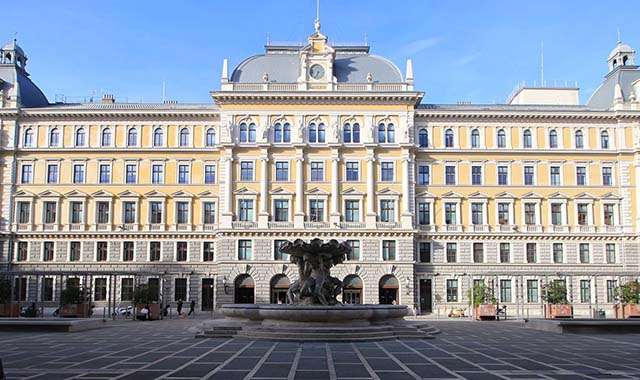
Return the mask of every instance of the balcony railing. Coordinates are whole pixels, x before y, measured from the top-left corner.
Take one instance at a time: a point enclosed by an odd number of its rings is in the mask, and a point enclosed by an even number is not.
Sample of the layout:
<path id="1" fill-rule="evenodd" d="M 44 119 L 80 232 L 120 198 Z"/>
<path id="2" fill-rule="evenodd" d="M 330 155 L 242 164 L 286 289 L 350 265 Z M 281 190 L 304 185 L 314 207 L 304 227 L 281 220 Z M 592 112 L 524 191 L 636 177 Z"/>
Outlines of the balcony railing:
<path id="1" fill-rule="evenodd" d="M 463 229 L 462 225 L 452 224 L 448 224 L 450 225 L 444 225 L 444 229 L 443 230 L 447 232 L 462 232 L 463 230 Z"/>
<path id="2" fill-rule="evenodd" d="M 326 222 L 304 222 L 304 228 L 307 229 L 325 229 L 330 228 L 330 223 Z"/>
<path id="3" fill-rule="evenodd" d="M 103 224 L 99 223 L 94 225 L 96 231 L 108 231 L 112 230 L 112 225 L 110 224 Z"/>
<path id="4" fill-rule="evenodd" d="M 529 233 L 539 233 L 543 232 L 543 226 L 539 225 L 524 225 L 523 227 L 522 225 L 521 231 Z"/>
<path id="5" fill-rule="evenodd" d="M 258 223 L 249 221 L 233 221 L 232 224 L 232 228 L 235 229 L 254 229 L 258 227 Z"/>
<path id="6" fill-rule="evenodd" d="M 574 228 L 574 232 L 587 233 L 595 233 L 596 231 L 596 230 L 595 226 L 584 225 L 580 225 L 575 227 Z"/>
<path id="7" fill-rule="evenodd" d="M 16 230 L 19 231 L 30 231 L 33 229 L 33 225 L 31 224 L 17 224 L 16 226 Z"/>
<path id="8" fill-rule="evenodd" d="M 434 225 L 424 224 L 419 224 L 418 227 L 419 230 L 425 232 L 435 232 L 435 227 Z"/>
<path id="9" fill-rule="evenodd" d="M 268 222 L 268 227 L 271 229 L 277 229 L 294 228 L 294 223 L 290 222 Z"/>
<path id="10" fill-rule="evenodd" d="M 490 232 L 490 226 L 488 225 L 480 224 L 476 224 L 474 225 L 468 226 L 467 230 L 469 231 L 478 232 Z"/>
<path id="11" fill-rule="evenodd" d="M 174 230 L 179 231 L 191 231 L 192 229 L 192 225 L 190 224 L 175 224 L 174 226 Z"/>
<path id="12" fill-rule="evenodd" d="M 163 231 L 166 229 L 166 225 L 162 223 L 163 224 L 147 224 L 147 229 L 150 231 Z"/>
<path id="13" fill-rule="evenodd" d="M 360 222 L 341 222 L 340 224 L 340 228 L 345 229 L 362 229 L 366 228 L 366 223 Z"/>
<path id="14" fill-rule="evenodd" d="M 379 229 L 392 229 L 401 227 L 401 224 L 396 222 L 377 222 L 376 224 L 376 228 Z"/>
<path id="15" fill-rule="evenodd" d="M 600 226 L 599 228 L 599 232 L 604 233 L 621 233 L 622 231 L 622 226 L 611 225 L 607 225 L 605 226 Z"/>
<path id="16" fill-rule="evenodd" d="M 215 224 L 201 224 L 200 227 L 201 230 L 204 231 L 213 231 L 217 229 L 217 225 Z"/>
<path id="17" fill-rule="evenodd" d="M 551 232 L 562 233 L 569 232 L 569 226 L 563 225 L 552 225 L 546 230 Z"/>
<path id="18" fill-rule="evenodd" d="M 71 224 L 67 225 L 67 229 L 70 231 L 82 231 L 86 230 L 86 225 L 82 223 L 78 223 L 80 224 Z"/>
<path id="19" fill-rule="evenodd" d="M 298 83 L 278 83 L 268 82 L 266 83 L 234 83 L 224 84 L 222 90 L 226 91 L 230 90 L 235 91 L 241 91 L 254 92 L 261 91 L 284 92 L 288 92 L 299 91 L 305 87 L 300 87 Z M 335 91 L 350 92 L 364 92 L 368 91 L 385 92 L 392 92 L 407 91 L 410 87 L 405 83 L 338 83 L 334 88 Z"/>
<path id="20" fill-rule="evenodd" d="M 517 231 L 517 227 L 513 225 L 507 224 L 500 224 L 496 230 L 498 230 L 501 232 L 513 232 Z"/>

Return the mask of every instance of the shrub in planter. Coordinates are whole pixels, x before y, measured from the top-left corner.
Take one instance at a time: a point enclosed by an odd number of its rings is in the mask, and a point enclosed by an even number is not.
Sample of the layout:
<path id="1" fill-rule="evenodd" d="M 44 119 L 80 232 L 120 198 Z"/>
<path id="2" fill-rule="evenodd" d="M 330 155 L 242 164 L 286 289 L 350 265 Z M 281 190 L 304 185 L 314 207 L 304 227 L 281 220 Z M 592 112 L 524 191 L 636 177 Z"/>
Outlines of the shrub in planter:
<path id="1" fill-rule="evenodd" d="M 0 280 L 0 317 L 19 317 L 19 306 L 17 303 L 12 305 L 11 302 L 11 284 L 9 280 Z"/>
<path id="2" fill-rule="evenodd" d="M 476 320 L 496 319 L 496 299 L 490 288 L 483 284 L 475 285 L 475 286 L 467 291 L 467 297 L 469 301 L 469 306 L 473 307 L 473 315 Z M 471 305 L 472 292 L 473 290 L 473 305 Z"/>
<path id="3" fill-rule="evenodd" d="M 573 318 L 573 310 L 572 305 L 570 305 L 567 299 L 567 290 L 564 281 L 554 281 L 550 283 L 542 286 L 542 299 L 545 303 L 544 308 L 544 314 L 545 318 Z"/>
<path id="4" fill-rule="evenodd" d="M 75 286 L 69 286 L 61 292 L 61 299 L 62 307 L 60 311 L 60 317 L 67 317 L 86 318 L 90 316 L 90 306 L 87 301 L 87 294 L 83 288 Z"/>
<path id="5" fill-rule="evenodd" d="M 615 318 L 640 318 L 640 283 L 636 280 L 632 280 L 621 286 L 620 289 L 616 289 L 616 294 L 620 301 L 620 304 L 614 305 Z"/>
<path id="6" fill-rule="evenodd" d="M 141 285 L 136 288 L 133 293 L 133 302 L 136 307 L 136 317 L 142 316 L 141 312 L 143 307 L 148 306 L 149 308 L 149 319 L 154 320 L 159 319 L 160 315 L 160 305 L 153 301 L 152 291 L 148 285 Z"/>

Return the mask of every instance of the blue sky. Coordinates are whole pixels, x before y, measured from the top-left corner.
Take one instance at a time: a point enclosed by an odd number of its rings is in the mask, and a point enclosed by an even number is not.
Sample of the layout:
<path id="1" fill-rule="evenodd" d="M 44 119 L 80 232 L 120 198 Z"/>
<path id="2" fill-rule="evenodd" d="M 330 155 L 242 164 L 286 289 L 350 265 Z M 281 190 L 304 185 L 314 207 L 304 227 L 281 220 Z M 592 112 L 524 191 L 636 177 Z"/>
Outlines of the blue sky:
<path id="1" fill-rule="evenodd" d="M 228 57 L 231 69 L 247 56 L 262 53 L 267 34 L 275 41 L 303 41 L 313 30 L 315 0 L 232 1 L 228 0 L 191 1 L 139 0 L 80 1 L 45 1 L 22 0 L 3 3 L 0 38 L 8 42 L 18 32 L 18 41 L 29 57 L 28 72 L 52 102 L 58 93 L 73 99 L 106 92 L 115 94 L 118 101 L 160 102 L 162 98 L 162 80 L 166 81 L 167 98 L 181 102 L 212 102 L 208 91 L 218 89 L 222 60 Z M 581 91 L 581 103 L 585 102 L 607 73 L 606 58 L 615 45 L 619 28 L 623 41 L 640 51 L 638 20 L 640 1 L 515 1 L 321 0 L 322 31 L 333 41 L 362 42 L 366 33 L 372 53 L 389 57 L 404 71 L 406 59 L 413 58 L 416 89 L 426 92 L 424 103 L 454 103 L 461 100 L 479 103 L 503 103 L 520 81 L 532 82 L 540 79 L 540 44 L 544 41 L 545 79 L 549 82 L 578 81 Z"/>

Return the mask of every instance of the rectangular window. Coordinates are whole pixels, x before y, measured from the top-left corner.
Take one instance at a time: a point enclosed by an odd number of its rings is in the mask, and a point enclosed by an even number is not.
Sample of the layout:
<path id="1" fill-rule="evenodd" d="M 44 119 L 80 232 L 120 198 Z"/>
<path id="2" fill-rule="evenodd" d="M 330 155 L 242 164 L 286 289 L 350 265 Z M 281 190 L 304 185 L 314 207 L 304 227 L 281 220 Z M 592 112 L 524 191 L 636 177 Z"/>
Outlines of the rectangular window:
<path id="1" fill-rule="evenodd" d="M 458 300 L 458 280 L 456 279 L 448 279 L 446 282 L 446 296 L 447 302 L 457 302 Z"/>
<path id="2" fill-rule="evenodd" d="M 428 166 L 419 166 L 418 169 L 418 184 L 421 185 L 429 185 L 430 181 L 430 167 Z"/>
<path id="3" fill-rule="evenodd" d="M 76 184 L 83 184 L 85 181 L 85 165 L 83 164 L 74 164 L 73 167 L 73 183 Z"/>
<path id="4" fill-rule="evenodd" d="M 580 243 L 579 246 L 579 255 L 580 263 L 585 264 L 590 262 L 590 255 L 589 244 L 587 243 Z"/>
<path id="5" fill-rule="evenodd" d="M 537 259 L 537 252 L 536 254 L 537 248 L 536 243 L 527 243 L 526 246 L 526 257 L 527 263 L 536 263 Z"/>
<path id="6" fill-rule="evenodd" d="M 23 164 L 22 166 L 21 179 L 21 183 L 24 184 L 31 184 L 33 181 L 33 166 L 30 164 Z"/>
<path id="7" fill-rule="evenodd" d="M 163 203 L 158 201 L 151 201 L 153 202 L 149 202 L 150 208 L 150 223 L 153 224 L 159 224 L 163 223 Z"/>
<path id="8" fill-rule="evenodd" d="M 254 179 L 254 163 L 249 161 L 242 161 L 240 164 L 241 171 L 240 176 L 241 181 L 253 181 Z"/>
<path id="9" fill-rule="evenodd" d="M 500 263 L 509 263 L 510 261 L 510 244 L 508 243 L 500 243 L 499 249 Z"/>
<path id="10" fill-rule="evenodd" d="M 359 181 L 359 162 L 346 162 L 346 181 L 352 181 L 356 182 Z"/>
<path id="11" fill-rule="evenodd" d="M 31 216 L 30 210 L 31 206 L 30 202 L 18 202 L 17 223 L 21 224 L 25 224 L 30 223 L 30 214 Z"/>
<path id="12" fill-rule="evenodd" d="M 247 221 L 251 222 L 254 220 L 253 213 L 253 200 L 245 199 L 241 199 L 237 202 L 239 202 L 239 221 Z"/>
<path id="13" fill-rule="evenodd" d="M 311 162 L 310 165 L 310 180 L 316 182 L 320 182 L 324 181 L 324 162 Z"/>
<path id="14" fill-rule="evenodd" d="M 215 224 L 216 217 L 215 208 L 215 203 L 213 202 L 204 202 L 203 205 L 203 223 L 206 224 Z"/>
<path id="15" fill-rule="evenodd" d="M 100 201 L 102 202 L 97 202 L 97 213 L 96 218 L 97 218 L 96 222 L 99 224 L 108 224 L 110 221 L 110 202 L 106 202 Z"/>
<path id="16" fill-rule="evenodd" d="M 42 301 L 49 302 L 54 300 L 54 279 L 50 277 L 44 277 L 42 280 Z"/>
<path id="17" fill-rule="evenodd" d="M 557 264 L 562 263 L 563 263 L 563 244 L 561 243 L 553 243 L 553 262 Z"/>
<path id="18" fill-rule="evenodd" d="M 164 166 L 160 164 L 155 164 L 153 165 L 152 166 L 152 184 L 163 184 L 164 182 Z"/>
<path id="19" fill-rule="evenodd" d="M 44 242 L 43 253 L 43 261 L 53 261 L 54 259 L 54 242 Z"/>
<path id="20" fill-rule="evenodd" d="M 498 206 L 498 223 L 501 225 L 506 225 L 510 224 L 510 217 L 509 213 L 510 205 L 509 203 L 499 203 Z"/>
<path id="21" fill-rule="evenodd" d="M 536 203 L 525 203 L 525 224 L 528 225 L 533 225 L 537 224 L 536 211 Z"/>
<path id="22" fill-rule="evenodd" d="M 456 177 L 455 172 L 456 167 L 454 166 L 446 166 L 445 169 L 445 183 L 448 185 L 455 185 L 456 183 Z"/>
<path id="23" fill-rule="evenodd" d="M 586 171 L 586 167 L 576 167 L 576 183 L 578 186 L 582 186 L 586 185 L 586 177 L 587 179 Z"/>
<path id="24" fill-rule="evenodd" d="M 20 278 L 14 278 L 14 290 L 13 301 L 26 301 L 27 297 L 27 277 L 22 277 Z"/>
<path id="25" fill-rule="evenodd" d="M 121 301 L 132 301 L 133 299 L 134 279 L 132 278 L 122 278 L 121 281 Z"/>
<path id="26" fill-rule="evenodd" d="M 360 241 L 358 240 L 347 240 L 347 244 L 351 247 L 351 252 L 347 254 L 347 260 L 351 260 L 351 261 L 360 259 Z"/>
<path id="27" fill-rule="evenodd" d="M 383 240 L 382 245 L 382 257 L 383 261 L 395 260 L 396 258 L 396 242 L 393 240 Z"/>
<path id="28" fill-rule="evenodd" d="M 457 213 L 457 204 L 455 203 L 445 203 L 445 224 L 449 225 L 453 225 L 457 224 L 457 217 L 456 219 Z"/>
<path id="29" fill-rule="evenodd" d="M 105 278 L 95 278 L 94 287 L 94 300 L 97 301 L 105 301 L 107 298 L 107 279 Z"/>
<path id="30" fill-rule="evenodd" d="M 250 240 L 238 240 L 238 260 L 251 260 L 252 258 L 252 241 Z"/>
<path id="31" fill-rule="evenodd" d="M 418 220 L 420 225 L 429 225 L 431 220 L 430 215 L 430 205 L 431 204 L 422 202 L 418 204 Z"/>
<path id="32" fill-rule="evenodd" d="M 611 186 L 612 184 L 612 168 L 610 167 L 603 167 L 602 170 L 602 180 L 603 186 Z"/>
<path id="33" fill-rule="evenodd" d="M 285 222 L 289 221 L 289 201 L 287 200 L 276 199 L 274 202 L 275 211 L 274 216 L 274 221 L 279 222 Z"/>
<path id="34" fill-rule="evenodd" d="M 345 203 L 345 221 L 348 222 L 359 222 L 360 220 L 359 212 L 360 208 L 360 204 L 359 200 L 346 200 Z"/>
<path id="35" fill-rule="evenodd" d="M 135 164 L 127 164 L 125 169 L 126 171 L 125 182 L 128 184 L 136 184 L 137 182 L 137 165 Z"/>
<path id="36" fill-rule="evenodd" d="M 314 222 L 323 222 L 325 219 L 324 204 L 324 200 L 314 199 L 309 200 L 309 221 Z"/>
<path id="37" fill-rule="evenodd" d="M 189 222 L 189 202 L 177 202 L 176 205 L 176 213 L 177 211 L 176 219 L 176 223 L 179 224 L 188 224 Z"/>
<path id="38" fill-rule="evenodd" d="M 203 245 L 203 261 L 205 262 L 209 262 L 214 261 L 215 256 L 214 254 L 215 246 L 214 242 L 204 242 Z"/>
<path id="39" fill-rule="evenodd" d="M 207 184 L 215 184 L 216 182 L 216 165 L 205 165 L 204 168 L 205 173 L 204 174 L 204 183 Z"/>
<path id="40" fill-rule="evenodd" d="M 456 263 L 457 261 L 457 243 L 447 243 L 446 246 L 446 259 L 447 263 Z"/>
<path id="41" fill-rule="evenodd" d="M 612 264 L 616 263 L 616 245 L 613 243 L 607 243 L 605 246 L 606 263 L 608 264 Z"/>
<path id="42" fill-rule="evenodd" d="M 161 243 L 159 242 L 150 242 L 149 247 L 149 261 L 160 261 L 161 255 Z"/>
<path id="43" fill-rule="evenodd" d="M 188 251 L 188 246 L 187 242 L 177 242 L 176 247 L 176 261 L 181 262 L 187 261 Z"/>
<path id="44" fill-rule="evenodd" d="M 81 255 L 81 242 L 70 242 L 69 260 L 72 261 L 80 261 Z"/>
<path id="45" fill-rule="evenodd" d="M 73 201 L 75 202 L 71 202 L 71 216 L 70 220 L 71 224 L 78 224 L 83 223 L 84 218 L 83 217 L 83 206 L 84 206 L 83 202 L 77 202 Z"/>
<path id="46" fill-rule="evenodd" d="M 123 223 L 126 224 L 131 224 L 136 223 L 136 202 L 130 202 L 126 201 L 128 202 L 123 202 Z"/>
<path id="47" fill-rule="evenodd" d="M 558 166 L 553 166 L 551 167 L 550 168 L 550 185 L 553 186 L 560 186 L 560 167 Z"/>
<path id="48" fill-rule="evenodd" d="M 560 203 L 552 203 L 551 206 L 551 219 L 552 225 L 562 225 L 562 204 Z"/>
<path id="49" fill-rule="evenodd" d="M 122 247 L 122 260 L 125 261 L 133 261 L 134 259 L 134 242 L 130 241 L 124 241 Z"/>
<path id="50" fill-rule="evenodd" d="M 536 303 L 539 301 L 538 292 L 538 280 L 527 280 L 527 302 L 530 303 Z"/>
<path id="51" fill-rule="evenodd" d="M 480 225 L 483 224 L 483 212 L 484 204 L 482 203 L 472 203 L 471 206 L 471 213 L 472 224 L 476 225 Z"/>
<path id="52" fill-rule="evenodd" d="M 289 181 L 289 163 L 287 162 L 276 162 L 276 174 L 275 172 L 276 181 Z"/>
<path id="53" fill-rule="evenodd" d="M 96 261 L 107 261 L 108 253 L 108 243 L 106 242 L 97 242 L 96 247 Z"/>
<path id="54" fill-rule="evenodd" d="M 506 166 L 498 166 L 498 185 L 508 185 L 508 167 Z"/>
<path id="55" fill-rule="evenodd" d="M 190 165 L 178 165 L 178 184 L 189 184 L 190 182 Z"/>
<path id="56" fill-rule="evenodd" d="M 500 280 L 500 301 L 504 303 L 512 302 L 511 291 L 511 280 Z"/>
<path id="57" fill-rule="evenodd" d="M 384 200 L 380 200 L 380 222 L 395 222 L 395 200 L 386 200 L 382 199 Z"/>
<path id="58" fill-rule="evenodd" d="M 182 301 L 187 300 L 187 278 L 175 278 L 174 287 L 174 301 Z"/>
<path id="59" fill-rule="evenodd" d="M 59 167 L 58 164 L 48 164 L 47 167 L 47 183 L 50 184 L 57 184 L 58 182 Z"/>
<path id="60" fill-rule="evenodd" d="M 616 298 L 617 280 L 607 280 L 606 283 L 606 295 L 607 303 L 611 303 L 615 302 Z"/>
<path id="61" fill-rule="evenodd" d="M 579 204 L 577 205 L 578 219 L 578 224 L 581 225 L 587 225 L 589 224 L 588 217 L 588 209 L 589 205 L 587 204 Z"/>
<path id="62" fill-rule="evenodd" d="M 430 263 L 431 261 L 431 243 L 427 242 L 420 242 L 419 245 L 419 258 L 420 262 L 425 263 Z"/>
<path id="63" fill-rule="evenodd" d="M 28 256 L 28 242 L 18 242 L 17 247 L 16 261 L 26 261 Z"/>
<path id="64" fill-rule="evenodd" d="M 45 201 L 43 205 L 44 209 L 44 223 L 47 224 L 53 224 L 57 223 L 57 202 L 47 201 Z"/>
<path id="65" fill-rule="evenodd" d="M 614 225 L 615 224 L 614 219 L 614 204 L 603 204 L 603 208 L 604 224 L 610 226 Z"/>
<path id="66" fill-rule="evenodd" d="M 386 182 L 392 182 L 394 179 L 394 163 L 392 162 L 382 162 L 381 165 L 381 181 Z"/>
<path id="67" fill-rule="evenodd" d="M 524 169 L 524 185 L 534 185 L 534 177 L 535 179 L 534 171 L 534 167 L 532 166 L 525 166 Z"/>
<path id="68" fill-rule="evenodd" d="M 102 184 L 107 184 L 111 183 L 111 165 L 109 164 L 100 164 L 99 167 L 99 183 Z"/>
<path id="69" fill-rule="evenodd" d="M 482 185 L 482 167 L 480 166 L 472 166 L 471 170 L 472 172 L 472 185 Z"/>
<path id="70" fill-rule="evenodd" d="M 473 262 L 476 263 L 482 263 L 484 259 L 483 248 L 483 243 L 473 243 Z"/>
<path id="71" fill-rule="evenodd" d="M 589 303 L 591 299 L 591 287 L 590 280 L 580 280 L 580 302 L 583 303 Z"/>
<path id="72" fill-rule="evenodd" d="M 287 242 L 287 240 L 274 240 L 274 260 L 283 261 L 289 261 L 289 255 L 285 253 L 281 252 L 280 248 L 283 244 Z"/>

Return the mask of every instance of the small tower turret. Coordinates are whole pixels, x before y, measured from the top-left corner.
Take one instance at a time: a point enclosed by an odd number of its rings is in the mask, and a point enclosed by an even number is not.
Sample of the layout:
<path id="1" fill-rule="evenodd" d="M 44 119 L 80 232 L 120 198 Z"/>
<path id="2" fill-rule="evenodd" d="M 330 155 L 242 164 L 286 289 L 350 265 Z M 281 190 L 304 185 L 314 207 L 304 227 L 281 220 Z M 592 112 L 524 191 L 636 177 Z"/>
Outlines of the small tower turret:
<path id="1" fill-rule="evenodd" d="M 634 59 L 635 51 L 628 45 L 623 43 L 619 40 L 616 47 L 613 49 L 608 58 L 608 64 L 610 72 L 621 66 L 634 66 Z"/>
<path id="2" fill-rule="evenodd" d="M 18 45 L 16 38 L 10 43 L 6 44 L 0 51 L 0 64 L 13 64 L 23 69 L 26 69 L 27 58 L 24 52 Z"/>

